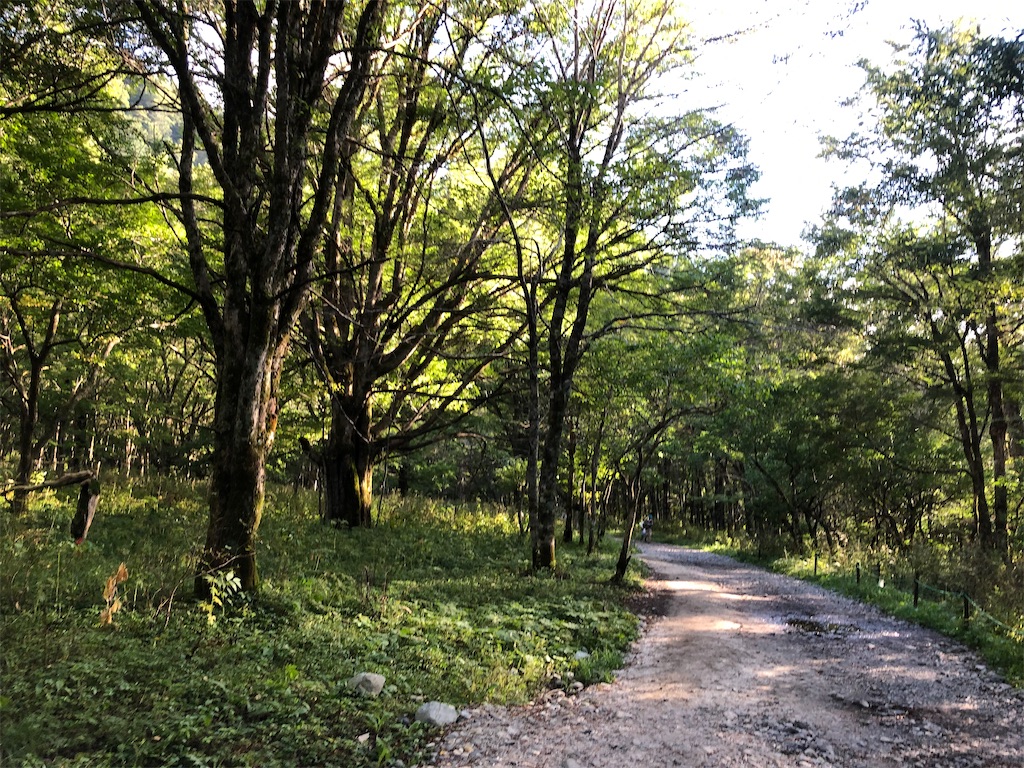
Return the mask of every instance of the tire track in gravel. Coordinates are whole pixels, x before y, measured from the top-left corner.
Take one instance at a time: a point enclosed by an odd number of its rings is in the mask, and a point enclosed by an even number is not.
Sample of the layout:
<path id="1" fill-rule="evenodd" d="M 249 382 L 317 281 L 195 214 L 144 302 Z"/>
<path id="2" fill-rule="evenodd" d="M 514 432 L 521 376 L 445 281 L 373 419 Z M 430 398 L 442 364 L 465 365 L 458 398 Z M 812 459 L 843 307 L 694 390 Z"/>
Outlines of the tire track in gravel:
<path id="1" fill-rule="evenodd" d="M 663 599 L 664 615 L 650 620 L 615 684 L 593 686 L 572 697 L 554 689 L 525 707 L 506 708 L 488 705 L 464 711 L 459 723 L 439 741 L 433 765 L 442 768 L 473 766 L 532 768 L 644 768 L 651 766 L 689 766 L 809 768 L 814 765 L 856 768 L 1007 768 L 1024 766 L 1024 739 L 1021 734 L 1024 698 L 962 646 L 935 633 L 885 616 L 872 608 L 811 585 L 715 555 L 668 545 L 644 544 L 640 553 L 656 574 L 647 585 Z"/>

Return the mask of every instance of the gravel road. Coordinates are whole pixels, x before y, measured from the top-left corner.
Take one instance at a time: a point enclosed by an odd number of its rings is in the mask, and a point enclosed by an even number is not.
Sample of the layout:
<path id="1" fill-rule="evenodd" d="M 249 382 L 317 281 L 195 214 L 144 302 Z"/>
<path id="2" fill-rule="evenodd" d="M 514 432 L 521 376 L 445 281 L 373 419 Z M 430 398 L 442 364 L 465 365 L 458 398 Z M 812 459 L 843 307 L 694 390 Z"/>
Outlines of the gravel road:
<path id="1" fill-rule="evenodd" d="M 774 574 L 715 555 L 667 545 L 644 544 L 641 555 L 656 573 L 648 585 L 658 597 L 662 615 L 650 618 L 615 684 L 592 686 L 573 696 L 553 690 L 530 705 L 510 709 L 488 705 L 466 711 L 440 743 L 433 765 L 443 768 L 474 766 L 533 768 L 643 768 L 667 766 L 784 767 L 837 766 L 855 768 L 963 768 L 1024 766 L 1024 696 L 983 665 L 972 652 L 938 634 L 882 615 L 876 610 L 804 582 Z"/>

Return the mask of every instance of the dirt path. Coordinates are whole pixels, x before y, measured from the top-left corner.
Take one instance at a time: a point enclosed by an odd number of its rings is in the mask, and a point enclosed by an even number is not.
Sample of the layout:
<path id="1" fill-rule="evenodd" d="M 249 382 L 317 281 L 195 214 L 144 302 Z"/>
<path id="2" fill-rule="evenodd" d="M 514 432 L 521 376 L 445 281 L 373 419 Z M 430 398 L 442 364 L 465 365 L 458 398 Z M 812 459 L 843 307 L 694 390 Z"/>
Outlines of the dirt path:
<path id="1" fill-rule="evenodd" d="M 488 706 L 468 711 L 438 747 L 437 766 L 516 766 L 520 768 L 642 768 L 666 766 L 813 766 L 959 768 L 1024 766 L 1024 696 L 985 668 L 970 651 L 937 634 L 881 615 L 875 610 L 808 584 L 736 563 L 728 558 L 666 545 L 643 544 L 643 557 L 656 573 L 650 588 L 664 593 L 664 616 L 651 620 L 615 684 L 594 686 L 573 697 L 555 691 L 529 706 L 510 709 Z"/>

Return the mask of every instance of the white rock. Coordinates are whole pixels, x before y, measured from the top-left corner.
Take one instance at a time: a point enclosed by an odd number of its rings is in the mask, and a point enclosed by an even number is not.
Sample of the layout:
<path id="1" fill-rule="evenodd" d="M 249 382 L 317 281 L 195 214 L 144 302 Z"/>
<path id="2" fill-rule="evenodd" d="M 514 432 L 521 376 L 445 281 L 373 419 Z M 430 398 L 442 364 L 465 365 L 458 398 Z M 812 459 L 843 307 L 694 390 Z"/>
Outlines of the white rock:
<path id="1" fill-rule="evenodd" d="M 416 722 L 423 722 L 429 725 L 439 726 L 443 726 L 455 723 L 459 716 L 458 711 L 451 705 L 435 701 L 423 703 L 416 711 L 415 718 Z"/>
<path id="2" fill-rule="evenodd" d="M 348 685 L 362 695 L 374 698 L 380 695 L 384 687 L 386 679 L 383 675 L 363 672 L 356 675 L 348 680 Z"/>

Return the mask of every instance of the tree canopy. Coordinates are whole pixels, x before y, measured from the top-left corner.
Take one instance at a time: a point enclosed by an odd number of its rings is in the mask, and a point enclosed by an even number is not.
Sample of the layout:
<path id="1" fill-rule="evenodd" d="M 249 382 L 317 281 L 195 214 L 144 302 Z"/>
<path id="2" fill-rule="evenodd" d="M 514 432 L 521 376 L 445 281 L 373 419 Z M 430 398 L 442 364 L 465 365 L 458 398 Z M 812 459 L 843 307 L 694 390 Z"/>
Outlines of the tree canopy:
<path id="1" fill-rule="evenodd" d="M 528 535 L 532 570 L 555 569 L 556 524 L 564 519 L 563 542 L 596 541 L 612 523 L 624 527 L 623 569 L 635 520 L 650 514 L 679 525 L 742 532 L 768 547 L 835 547 L 862 537 L 907 551 L 942 529 L 999 560 L 1015 558 L 1021 446 L 1021 192 L 1024 83 L 1021 41 L 922 26 L 889 62 L 863 62 L 862 130 L 825 141 L 829 156 L 870 172 L 840 191 L 805 249 L 736 239 L 735 224 L 758 211 L 744 136 L 713 109 L 668 91 L 694 70 L 699 46 L 681 10 L 669 2 L 507 3 L 198 3 L 188 10 L 135 0 L 75 6 L 7 3 L 0 14 L 0 371 L 0 450 L 13 490 L 62 471 L 172 472 L 209 481 L 209 521 L 195 576 L 198 594 L 229 570 L 247 591 L 259 585 L 256 550 L 268 479 L 318 487 L 324 519 L 343 528 L 371 527 L 381 494 L 421 492 L 507 503 Z M 29 491 L 10 490 L 16 512 L 25 513 Z"/>

